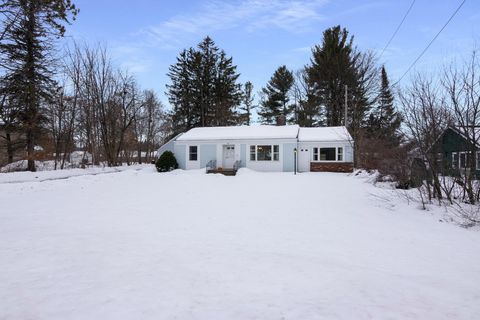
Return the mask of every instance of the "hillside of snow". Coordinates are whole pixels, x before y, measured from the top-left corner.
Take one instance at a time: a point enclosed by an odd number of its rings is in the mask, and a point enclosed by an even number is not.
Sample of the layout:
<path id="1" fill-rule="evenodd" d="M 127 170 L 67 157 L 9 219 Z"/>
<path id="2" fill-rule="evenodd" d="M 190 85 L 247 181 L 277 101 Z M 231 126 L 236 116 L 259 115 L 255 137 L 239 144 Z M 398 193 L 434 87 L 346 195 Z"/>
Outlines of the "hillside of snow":
<path id="1" fill-rule="evenodd" d="M 161 174 L 155 172 L 153 166 L 138 166 L 120 171 L 83 170 L 0 174 L 0 319 L 420 319 L 478 319 L 480 312 L 480 232 L 440 221 L 441 208 L 422 211 L 401 197 L 397 191 L 375 187 L 367 178 L 335 173 L 260 173 L 241 169 L 237 176 L 207 175 L 202 171 L 177 171 Z"/>

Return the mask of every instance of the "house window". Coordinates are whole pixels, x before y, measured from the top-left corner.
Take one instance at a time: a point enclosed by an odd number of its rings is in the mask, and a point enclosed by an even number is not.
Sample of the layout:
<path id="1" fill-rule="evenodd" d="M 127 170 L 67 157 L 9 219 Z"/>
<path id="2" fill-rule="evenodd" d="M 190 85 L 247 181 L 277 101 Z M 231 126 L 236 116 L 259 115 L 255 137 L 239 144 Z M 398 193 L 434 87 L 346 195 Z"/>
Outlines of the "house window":
<path id="1" fill-rule="evenodd" d="M 476 155 L 476 166 L 477 170 L 480 170 L 480 152 L 477 152 Z"/>
<path id="2" fill-rule="evenodd" d="M 469 152 L 459 152 L 459 167 L 462 169 L 469 168 L 471 167 L 472 159 L 472 154 Z"/>
<path id="3" fill-rule="evenodd" d="M 319 148 L 315 147 L 313 149 L 313 161 L 318 161 L 318 149 Z"/>
<path id="4" fill-rule="evenodd" d="M 273 160 L 275 161 L 279 161 L 279 145 L 273 145 Z"/>
<path id="5" fill-rule="evenodd" d="M 336 157 L 336 148 L 320 148 L 320 161 L 335 161 Z"/>
<path id="6" fill-rule="evenodd" d="M 255 151 L 256 147 L 253 145 L 251 145 L 250 148 L 250 159 L 251 161 L 255 161 L 256 159 L 256 149 Z"/>
<path id="7" fill-rule="evenodd" d="M 197 161 L 198 159 L 198 146 L 189 146 L 189 161 Z"/>
<path id="8" fill-rule="evenodd" d="M 453 168 L 457 169 L 458 167 L 459 162 L 458 153 L 454 153 L 456 152 L 452 153 L 452 168 Z"/>
<path id="9" fill-rule="evenodd" d="M 465 152 L 461 152 L 460 154 L 459 152 L 459 163 L 461 169 L 462 167 L 462 169 L 467 167 L 467 154 Z"/>
<path id="10" fill-rule="evenodd" d="M 272 146 L 270 145 L 261 145 L 257 146 L 257 160 L 260 161 L 271 161 L 272 159 Z"/>
<path id="11" fill-rule="evenodd" d="M 250 148 L 250 161 L 279 161 L 279 145 L 251 145 Z"/>
<path id="12" fill-rule="evenodd" d="M 337 147 L 337 161 L 343 161 L 343 147 L 339 147 L 338 149 Z"/>

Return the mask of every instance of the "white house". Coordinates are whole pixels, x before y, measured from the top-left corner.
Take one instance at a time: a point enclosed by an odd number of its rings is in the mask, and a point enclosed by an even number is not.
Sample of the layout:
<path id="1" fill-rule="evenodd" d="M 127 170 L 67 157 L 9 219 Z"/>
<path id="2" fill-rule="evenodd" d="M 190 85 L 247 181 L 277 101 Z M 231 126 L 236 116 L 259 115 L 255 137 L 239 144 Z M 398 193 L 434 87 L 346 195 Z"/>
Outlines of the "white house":
<path id="1" fill-rule="evenodd" d="M 273 126 L 255 126 L 209 127 L 195 128 L 177 136 L 161 147 L 158 152 L 158 156 L 168 150 L 173 152 L 181 169 L 194 169 L 205 168 L 227 170 L 234 170 L 240 167 L 245 167 L 260 171 L 292 171 L 296 170 L 300 172 L 317 171 L 328 171 L 349 172 L 353 171 L 353 140 L 345 127 L 333 127 L 301 128 L 297 125 Z"/>

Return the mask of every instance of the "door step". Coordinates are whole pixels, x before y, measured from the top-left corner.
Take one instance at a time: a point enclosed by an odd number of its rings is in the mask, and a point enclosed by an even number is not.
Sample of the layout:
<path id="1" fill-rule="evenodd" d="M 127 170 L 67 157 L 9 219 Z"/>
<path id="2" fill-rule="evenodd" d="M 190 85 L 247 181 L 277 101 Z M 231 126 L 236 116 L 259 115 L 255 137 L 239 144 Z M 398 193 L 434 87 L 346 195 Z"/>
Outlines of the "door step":
<path id="1" fill-rule="evenodd" d="M 207 174 L 222 174 L 226 176 L 235 176 L 237 171 L 238 170 L 232 169 L 209 169 L 208 171 L 207 169 Z"/>

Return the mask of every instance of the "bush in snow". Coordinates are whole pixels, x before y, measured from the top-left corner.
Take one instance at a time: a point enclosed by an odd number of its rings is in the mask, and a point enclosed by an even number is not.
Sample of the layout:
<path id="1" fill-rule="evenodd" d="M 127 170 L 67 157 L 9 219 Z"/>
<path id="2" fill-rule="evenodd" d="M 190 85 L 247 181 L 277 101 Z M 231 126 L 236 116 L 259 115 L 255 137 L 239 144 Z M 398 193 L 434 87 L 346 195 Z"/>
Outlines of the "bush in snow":
<path id="1" fill-rule="evenodd" d="M 171 151 L 165 151 L 159 158 L 156 162 L 155 165 L 158 172 L 165 172 L 173 170 L 178 168 L 178 164 L 174 155 Z"/>

